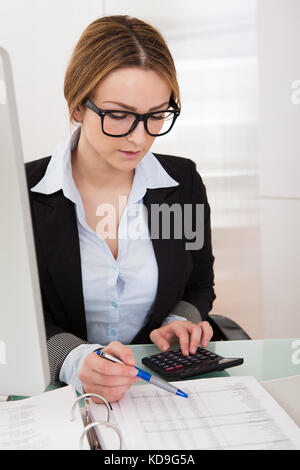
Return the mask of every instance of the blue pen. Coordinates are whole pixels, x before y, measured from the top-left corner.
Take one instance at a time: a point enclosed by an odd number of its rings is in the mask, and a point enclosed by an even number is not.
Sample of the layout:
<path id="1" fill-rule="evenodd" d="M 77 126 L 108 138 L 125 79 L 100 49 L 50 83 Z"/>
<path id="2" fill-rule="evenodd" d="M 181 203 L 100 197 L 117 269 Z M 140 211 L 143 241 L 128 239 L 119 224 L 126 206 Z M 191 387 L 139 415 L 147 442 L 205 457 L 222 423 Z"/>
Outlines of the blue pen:
<path id="1" fill-rule="evenodd" d="M 170 392 L 179 396 L 186 398 L 188 398 L 187 394 L 174 386 L 163 380 L 135 366 L 134 367 L 138 370 L 137 377 L 138 377 L 152 384 Z M 114 357 L 109 354 L 104 352 L 101 350 L 97 350 L 97 354 L 101 357 L 116 363 L 124 365 L 124 363 L 119 359 Z"/>

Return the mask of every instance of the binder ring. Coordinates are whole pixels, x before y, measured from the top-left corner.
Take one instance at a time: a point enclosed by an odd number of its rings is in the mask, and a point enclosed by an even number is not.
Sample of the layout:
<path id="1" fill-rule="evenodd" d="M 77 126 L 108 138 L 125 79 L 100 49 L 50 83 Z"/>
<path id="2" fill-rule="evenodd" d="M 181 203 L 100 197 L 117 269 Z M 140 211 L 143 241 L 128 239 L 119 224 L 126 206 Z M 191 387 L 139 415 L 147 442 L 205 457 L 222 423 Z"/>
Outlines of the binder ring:
<path id="1" fill-rule="evenodd" d="M 122 437 L 120 431 L 114 424 L 110 423 L 107 421 L 94 421 L 96 422 L 89 423 L 84 429 L 80 438 L 80 444 L 81 450 L 85 450 L 83 448 L 83 440 L 86 433 L 92 428 L 99 425 L 104 425 L 104 426 L 112 428 L 118 435 L 120 443 L 120 445 L 119 449 L 121 450 L 123 445 Z"/>
<path id="2" fill-rule="evenodd" d="M 80 395 L 74 402 L 71 411 L 71 421 L 73 421 L 75 420 L 75 416 L 74 412 L 76 404 L 78 404 L 79 401 L 84 398 L 88 398 L 92 396 L 93 396 L 102 400 L 104 403 L 106 407 L 108 412 L 107 419 L 107 423 L 109 423 L 110 419 L 110 408 L 109 404 L 105 398 L 98 394 L 91 393 L 87 393 L 82 395 Z"/>

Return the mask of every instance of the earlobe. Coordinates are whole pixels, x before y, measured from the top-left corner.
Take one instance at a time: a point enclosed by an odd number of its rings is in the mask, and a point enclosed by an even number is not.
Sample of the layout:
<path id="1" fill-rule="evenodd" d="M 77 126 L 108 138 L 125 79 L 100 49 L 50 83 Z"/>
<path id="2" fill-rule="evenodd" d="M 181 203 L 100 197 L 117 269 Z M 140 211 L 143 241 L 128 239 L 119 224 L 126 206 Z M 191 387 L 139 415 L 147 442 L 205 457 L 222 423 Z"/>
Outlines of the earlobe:
<path id="1" fill-rule="evenodd" d="M 85 110 L 85 106 L 81 104 L 79 104 L 74 110 L 74 115 L 75 121 L 80 122 L 84 121 L 83 120 Z"/>
<path id="2" fill-rule="evenodd" d="M 74 111 L 74 118 L 76 122 L 82 122 L 82 115 L 80 107 L 80 105 L 76 107 Z"/>

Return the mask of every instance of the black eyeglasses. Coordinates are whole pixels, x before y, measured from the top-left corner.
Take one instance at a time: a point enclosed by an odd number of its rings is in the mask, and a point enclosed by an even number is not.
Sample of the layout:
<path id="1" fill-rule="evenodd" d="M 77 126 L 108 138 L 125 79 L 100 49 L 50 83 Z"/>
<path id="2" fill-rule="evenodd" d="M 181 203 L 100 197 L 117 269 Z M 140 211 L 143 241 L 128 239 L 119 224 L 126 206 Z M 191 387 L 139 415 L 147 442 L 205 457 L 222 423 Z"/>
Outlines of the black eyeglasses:
<path id="1" fill-rule="evenodd" d="M 136 127 L 140 121 L 143 121 L 146 132 L 150 135 L 155 137 L 167 134 L 172 128 L 177 118 L 180 114 L 180 109 L 171 109 L 151 112 L 144 114 L 139 114 L 131 111 L 111 110 L 103 110 L 99 108 L 88 98 L 84 103 L 86 107 L 92 110 L 101 117 L 102 129 L 103 133 L 112 137 L 123 137 L 129 135 Z"/>

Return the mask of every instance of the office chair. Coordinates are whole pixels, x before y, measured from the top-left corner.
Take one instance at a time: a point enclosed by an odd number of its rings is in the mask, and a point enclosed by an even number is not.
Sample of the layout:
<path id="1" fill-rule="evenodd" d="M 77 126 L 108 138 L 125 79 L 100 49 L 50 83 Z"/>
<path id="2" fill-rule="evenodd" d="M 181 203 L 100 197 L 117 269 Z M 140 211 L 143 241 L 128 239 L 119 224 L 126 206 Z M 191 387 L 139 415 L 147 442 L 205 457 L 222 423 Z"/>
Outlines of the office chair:
<path id="1" fill-rule="evenodd" d="M 209 314 L 207 320 L 210 324 L 214 332 L 213 336 L 212 341 L 229 340 L 250 340 L 251 338 L 235 321 L 231 319 L 226 316 L 214 314 Z M 171 313 L 175 315 L 182 316 L 193 323 L 199 323 L 199 311 L 190 303 L 182 300 L 177 303 L 175 307 Z"/>
<path id="2" fill-rule="evenodd" d="M 211 341 L 237 340 L 250 340 L 251 338 L 236 322 L 231 319 L 227 317 L 222 315 L 210 314 L 207 320 L 210 324 L 213 329 L 214 333 Z"/>

